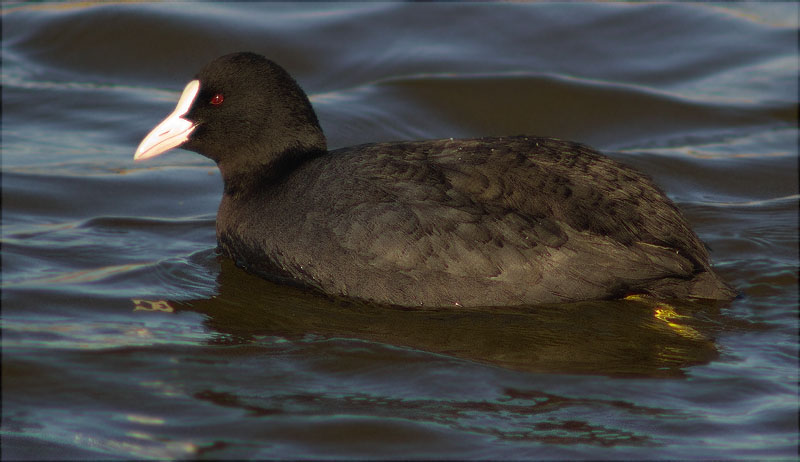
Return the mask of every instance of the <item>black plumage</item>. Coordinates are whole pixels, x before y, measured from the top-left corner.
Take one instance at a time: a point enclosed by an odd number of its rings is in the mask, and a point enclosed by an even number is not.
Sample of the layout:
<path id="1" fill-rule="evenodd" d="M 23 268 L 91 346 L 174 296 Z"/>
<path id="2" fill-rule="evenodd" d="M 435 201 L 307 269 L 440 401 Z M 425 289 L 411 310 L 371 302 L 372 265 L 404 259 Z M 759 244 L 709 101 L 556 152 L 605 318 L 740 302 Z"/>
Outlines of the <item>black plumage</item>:
<path id="1" fill-rule="evenodd" d="M 583 145 L 558 139 L 524 136 L 373 143 L 328 151 L 322 130 L 305 94 L 290 76 L 275 63 L 252 53 L 238 53 L 217 58 L 198 74 L 199 90 L 184 118 L 192 123 L 192 130 L 182 146 L 216 160 L 226 187 L 217 216 L 217 234 L 220 250 L 248 270 L 273 279 L 315 288 L 323 292 L 406 306 L 479 306 L 527 304 L 621 297 L 634 292 L 660 297 L 731 299 L 735 294 L 710 268 L 708 252 L 672 202 L 646 176 Z M 224 94 L 223 104 L 210 104 L 211 97 Z"/>

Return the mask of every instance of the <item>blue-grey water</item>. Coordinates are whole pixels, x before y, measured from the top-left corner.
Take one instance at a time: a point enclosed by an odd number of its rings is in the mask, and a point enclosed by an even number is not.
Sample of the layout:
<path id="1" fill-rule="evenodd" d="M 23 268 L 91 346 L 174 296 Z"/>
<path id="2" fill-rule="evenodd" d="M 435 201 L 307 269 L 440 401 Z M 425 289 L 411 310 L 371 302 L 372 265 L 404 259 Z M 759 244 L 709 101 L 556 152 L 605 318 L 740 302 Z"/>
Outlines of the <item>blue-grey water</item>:
<path id="1" fill-rule="evenodd" d="M 5 2 L 2 15 L 2 459 L 279 459 L 283 458 L 572 459 L 796 459 L 798 441 L 798 7 L 797 3 L 648 4 L 507 4 L 305 3 L 30 4 Z M 133 164 L 132 153 L 142 137 L 171 111 L 184 85 L 203 64 L 219 55 L 244 49 L 264 54 L 286 67 L 309 93 L 332 148 L 372 141 L 524 134 L 554 136 L 587 143 L 651 175 L 676 202 L 711 249 L 717 271 L 743 294 L 729 305 L 627 301 L 486 310 L 401 310 L 315 296 L 252 277 L 215 253 L 214 219 L 221 192 L 220 176 L 211 161 L 180 149 L 149 162 Z"/>

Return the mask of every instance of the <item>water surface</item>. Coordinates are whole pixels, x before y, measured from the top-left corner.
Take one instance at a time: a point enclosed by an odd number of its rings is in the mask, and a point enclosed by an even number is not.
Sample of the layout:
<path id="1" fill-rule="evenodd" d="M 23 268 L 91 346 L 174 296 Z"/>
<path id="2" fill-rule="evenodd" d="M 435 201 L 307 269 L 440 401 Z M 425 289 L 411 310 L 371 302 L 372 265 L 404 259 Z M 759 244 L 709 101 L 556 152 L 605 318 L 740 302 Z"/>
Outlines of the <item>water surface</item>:
<path id="1" fill-rule="evenodd" d="M 211 458 L 686 459 L 793 459 L 797 454 L 798 171 L 797 166 L 797 4 L 326 4 L 4 4 L 2 13 L 2 455 L 3 459 Z M 219 174 L 209 160 L 181 150 L 135 165 L 131 156 L 140 139 L 173 108 L 181 90 L 199 67 L 218 55 L 242 49 L 262 53 L 285 66 L 310 95 L 332 148 L 373 141 L 525 134 L 560 137 L 587 143 L 653 176 L 710 246 L 717 271 L 744 294 L 731 304 L 655 303 L 635 300 L 493 310 L 401 310 L 315 296 L 250 276 L 215 254 L 214 219 L 222 188 Z"/>

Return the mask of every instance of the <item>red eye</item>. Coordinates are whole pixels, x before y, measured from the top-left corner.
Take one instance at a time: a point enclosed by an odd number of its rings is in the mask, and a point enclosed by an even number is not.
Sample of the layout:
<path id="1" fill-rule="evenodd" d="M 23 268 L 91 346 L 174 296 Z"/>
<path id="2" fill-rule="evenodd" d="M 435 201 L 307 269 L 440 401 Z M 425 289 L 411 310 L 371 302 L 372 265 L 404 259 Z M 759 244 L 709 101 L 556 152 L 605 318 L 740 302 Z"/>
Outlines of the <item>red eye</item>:
<path id="1" fill-rule="evenodd" d="M 210 104 L 215 105 L 221 105 L 224 100 L 224 98 L 222 94 L 215 94 L 210 101 Z"/>

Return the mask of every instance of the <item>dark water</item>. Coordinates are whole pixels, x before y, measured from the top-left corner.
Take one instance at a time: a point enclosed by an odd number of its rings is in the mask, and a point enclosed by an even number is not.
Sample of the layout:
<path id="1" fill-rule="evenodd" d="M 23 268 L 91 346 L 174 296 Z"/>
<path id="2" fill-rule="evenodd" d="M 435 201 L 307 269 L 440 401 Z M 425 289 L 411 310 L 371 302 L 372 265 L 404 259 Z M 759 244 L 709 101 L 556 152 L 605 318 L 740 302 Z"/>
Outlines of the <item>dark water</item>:
<path id="1" fill-rule="evenodd" d="M 797 4 L 325 4 L 5 5 L 2 17 L 2 455 L 3 459 L 168 458 L 279 458 L 622 459 L 794 459 L 797 455 L 798 322 Z M 315 297 L 249 276 L 215 255 L 214 219 L 221 192 L 220 178 L 211 161 L 183 150 L 135 165 L 131 155 L 143 135 L 172 109 L 180 91 L 200 65 L 221 54 L 241 50 L 258 51 L 285 65 L 310 94 L 332 147 L 385 140 L 524 134 L 549 135 L 586 142 L 652 175 L 681 208 L 711 249 L 718 271 L 745 295 L 728 306 L 630 301 L 491 310 L 397 310 Z"/>

